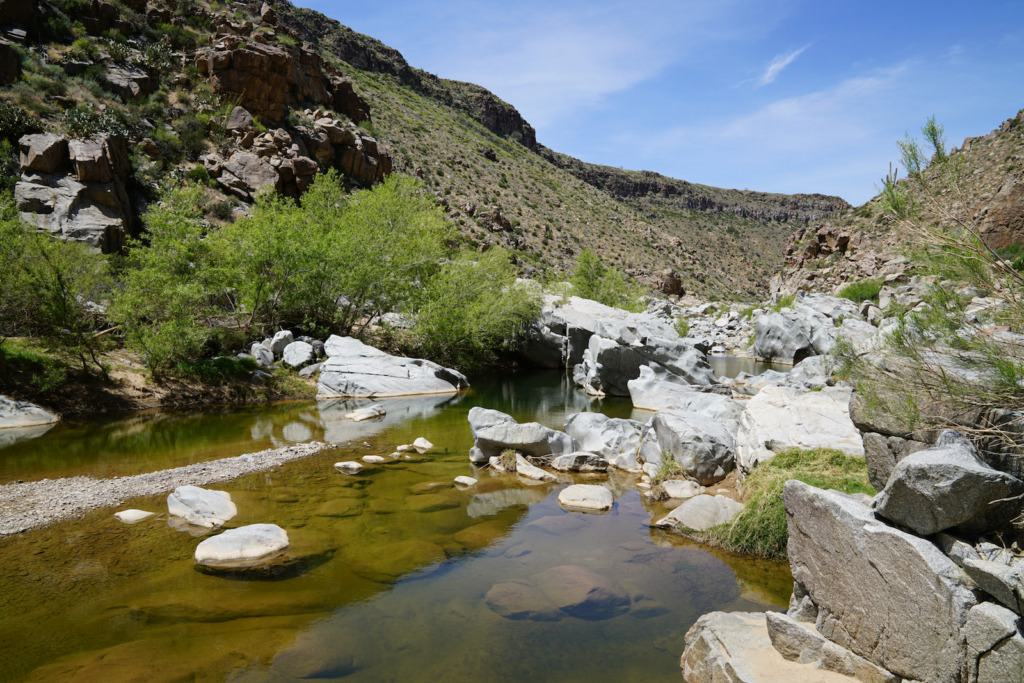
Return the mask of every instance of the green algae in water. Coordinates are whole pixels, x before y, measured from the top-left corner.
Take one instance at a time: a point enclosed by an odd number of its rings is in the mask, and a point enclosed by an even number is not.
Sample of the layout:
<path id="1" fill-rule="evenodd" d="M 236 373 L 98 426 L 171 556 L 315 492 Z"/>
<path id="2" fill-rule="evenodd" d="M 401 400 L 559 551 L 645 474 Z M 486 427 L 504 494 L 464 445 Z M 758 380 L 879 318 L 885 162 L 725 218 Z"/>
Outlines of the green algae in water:
<path id="1" fill-rule="evenodd" d="M 683 635 L 700 614 L 713 609 L 761 609 L 784 606 L 792 583 L 786 566 L 714 552 L 648 527 L 654 510 L 632 490 L 633 478 L 620 473 L 577 480 L 604 481 L 617 495 L 616 509 L 600 516 L 565 512 L 557 504 L 557 492 L 566 484 L 535 485 L 470 467 L 467 456 L 471 440 L 465 413 L 477 403 L 559 427 L 566 413 L 579 410 L 555 374 L 522 382 L 497 383 L 434 412 L 392 426 L 344 448 L 210 488 L 230 491 L 241 512 L 228 526 L 273 521 L 288 530 L 300 570 L 283 578 L 271 576 L 246 580 L 196 572 L 191 556 L 199 539 L 169 527 L 165 513 L 130 527 L 113 520 L 113 510 L 99 510 L 82 519 L 0 540 L 0 679 L 7 680 L 346 680 L 642 680 L 677 675 Z M 559 613 L 554 621 L 504 618 L 487 605 L 486 594 L 497 584 L 514 581 L 535 590 L 545 572 L 568 565 L 597 575 L 629 597 L 628 611 L 593 620 Z M 352 477 L 335 472 L 334 461 L 388 452 L 423 435 L 437 445 L 435 452 L 372 466 Z M 165 512 L 164 496 L 132 501 L 126 506 Z M 458 474 L 474 474 L 481 482 L 466 491 L 450 485 Z"/>

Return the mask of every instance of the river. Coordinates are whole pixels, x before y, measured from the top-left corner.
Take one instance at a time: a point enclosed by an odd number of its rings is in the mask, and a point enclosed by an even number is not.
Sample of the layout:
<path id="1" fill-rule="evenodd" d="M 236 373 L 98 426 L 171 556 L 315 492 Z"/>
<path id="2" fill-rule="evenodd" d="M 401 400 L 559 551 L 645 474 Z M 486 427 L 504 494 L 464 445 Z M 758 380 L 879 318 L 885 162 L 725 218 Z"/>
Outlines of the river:
<path id="1" fill-rule="evenodd" d="M 141 413 L 129 417 L 57 425 L 42 437 L 0 449 L 0 482 L 86 474 L 107 477 L 168 468 L 316 438 L 339 444 L 337 449 L 211 488 L 230 491 L 240 513 L 227 526 L 272 521 L 289 531 L 294 561 L 286 573 L 259 577 L 217 576 L 197 571 L 191 557 L 199 538 L 167 520 L 165 496 L 132 500 L 127 506 L 161 513 L 135 525 L 121 524 L 109 509 L 0 541 L 0 680 L 419 681 L 640 681 L 678 679 L 684 633 L 699 615 L 711 610 L 758 610 L 784 608 L 792 586 L 787 566 L 709 549 L 649 527 L 650 520 L 671 508 L 638 495 L 633 474 L 575 476 L 574 481 L 606 484 L 616 495 L 615 509 L 605 514 L 566 513 L 557 504 L 557 494 L 569 481 L 538 485 L 470 466 L 467 453 L 473 442 L 465 415 L 476 404 L 559 428 L 570 413 L 594 409 L 619 418 L 633 414 L 628 399 L 590 401 L 555 372 L 520 376 L 479 378 L 465 396 L 390 400 L 385 421 L 354 424 L 341 417 L 355 402 L 306 402 L 196 413 Z M 491 599 L 497 586 L 523 586 L 524 600 L 552 600 L 552 575 L 595 577 L 629 599 L 613 613 L 525 612 L 525 618 L 504 617 Z M 436 445 L 431 452 L 370 467 L 354 477 L 337 473 L 332 463 L 369 454 L 386 454 L 422 435 Z M 460 473 L 479 477 L 477 486 L 461 491 L 450 484 Z"/>

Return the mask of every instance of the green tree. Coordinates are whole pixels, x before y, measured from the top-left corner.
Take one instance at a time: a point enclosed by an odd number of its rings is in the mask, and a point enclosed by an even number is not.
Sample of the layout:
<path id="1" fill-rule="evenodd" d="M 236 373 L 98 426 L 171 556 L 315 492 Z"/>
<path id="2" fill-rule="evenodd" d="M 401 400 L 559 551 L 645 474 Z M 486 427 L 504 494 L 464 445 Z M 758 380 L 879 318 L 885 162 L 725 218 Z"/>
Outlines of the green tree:
<path id="1" fill-rule="evenodd" d="M 615 268 L 605 266 L 595 252 L 589 249 L 584 249 L 577 258 L 576 266 L 570 278 L 575 295 L 608 305 L 632 310 L 638 308 L 640 301 L 640 290 L 630 283 L 622 273 Z"/>
<path id="2" fill-rule="evenodd" d="M 201 357 L 204 345 L 212 339 L 220 322 L 219 317 L 233 311 L 234 302 L 224 283 L 225 272 L 218 268 L 206 237 L 208 226 L 202 218 L 202 189 L 194 186 L 170 191 L 141 218 L 146 229 L 145 239 L 134 240 L 130 245 L 122 287 L 113 299 L 109 316 L 121 325 L 126 343 L 141 352 L 149 369 L 158 377 L 165 375 L 181 362 Z"/>
<path id="3" fill-rule="evenodd" d="M 539 297 L 527 283 L 517 282 L 515 269 L 507 252 L 496 248 L 481 254 L 463 252 L 445 264 L 437 274 L 428 281 L 420 294 L 420 303 L 413 332 L 419 352 L 429 357 L 461 367 L 483 364 L 494 360 L 498 352 L 512 350 L 526 325 L 538 315 L 540 308 Z"/>

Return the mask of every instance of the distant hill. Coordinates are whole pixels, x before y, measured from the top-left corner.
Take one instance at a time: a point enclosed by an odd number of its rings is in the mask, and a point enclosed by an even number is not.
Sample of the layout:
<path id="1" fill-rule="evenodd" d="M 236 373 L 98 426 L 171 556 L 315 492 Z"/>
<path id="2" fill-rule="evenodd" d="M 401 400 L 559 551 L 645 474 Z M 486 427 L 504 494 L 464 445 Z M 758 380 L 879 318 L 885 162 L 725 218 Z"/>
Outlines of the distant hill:
<path id="1" fill-rule="evenodd" d="M 0 74 L 0 135 L 14 144 L 22 133 L 43 130 L 72 140 L 103 132 L 125 136 L 125 149 L 111 143 L 92 153 L 112 168 L 114 189 L 80 188 L 97 178 L 83 180 L 80 144 L 61 157 L 62 141 L 32 153 L 35 166 L 22 168 L 16 198 L 23 215 L 54 233 L 116 249 L 137 226 L 136 216 L 165 177 L 210 177 L 210 219 L 215 222 L 238 216 L 260 186 L 298 196 L 318 169 L 338 168 L 356 184 L 373 182 L 391 170 L 419 176 L 468 244 L 506 246 L 515 253 L 525 274 L 561 277 L 585 247 L 639 280 L 656 285 L 666 268 L 678 272 L 686 289 L 713 298 L 757 298 L 767 293 L 767 280 L 783 260 L 785 236 L 849 207 L 839 198 L 813 194 L 785 195 L 713 188 L 642 171 L 628 171 L 589 164 L 545 148 L 516 109 L 478 85 L 442 79 L 409 65 L 398 51 L 322 15 L 281 1 L 220 3 L 215 0 L 138 0 L 48 1 L 0 0 L 0 22 L 9 37 L 0 47 L 20 67 Z M 47 189 L 57 184 L 87 210 L 76 213 L 45 201 Z M 10 124 L 21 115 L 38 124 Z"/>

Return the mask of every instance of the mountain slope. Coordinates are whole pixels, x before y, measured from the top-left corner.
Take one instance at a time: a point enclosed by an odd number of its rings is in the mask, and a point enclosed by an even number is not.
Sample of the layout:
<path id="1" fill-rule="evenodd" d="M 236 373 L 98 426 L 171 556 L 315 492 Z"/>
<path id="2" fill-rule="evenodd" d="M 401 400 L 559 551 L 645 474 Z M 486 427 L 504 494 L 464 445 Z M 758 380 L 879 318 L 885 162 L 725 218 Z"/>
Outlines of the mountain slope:
<path id="1" fill-rule="evenodd" d="M 130 2 L 55 0 L 35 7 L 33 16 L 19 19 L 28 37 L 15 49 L 21 68 L 0 91 L 0 101 L 37 117 L 45 130 L 63 133 L 68 140 L 101 132 L 127 135 L 130 172 L 124 183 L 133 199 L 155 197 L 154 189 L 169 176 L 211 177 L 211 220 L 231 219 L 226 204 L 250 201 L 260 182 L 297 197 L 318 167 L 338 167 L 357 183 L 373 182 L 389 170 L 417 175 L 446 211 L 466 242 L 479 246 L 502 245 L 514 251 L 525 273 L 562 277 L 585 247 L 639 280 L 655 285 L 662 270 L 677 270 L 686 289 L 713 298 L 754 298 L 765 294 L 767 278 L 781 263 L 783 235 L 846 206 L 841 199 L 816 195 L 780 195 L 706 187 L 653 174 L 595 166 L 546 149 L 516 109 L 477 85 L 442 79 L 410 66 L 396 50 L 312 11 L 283 2 L 234 2 L 229 8 L 214 0 Z M 22 214 L 33 212 L 44 187 L 21 193 Z M 255 118 L 239 125 L 233 105 L 242 104 Z M 22 168 L 22 181 L 32 175 L 37 170 Z M 11 127 L 0 133 L 17 140 Z"/>

